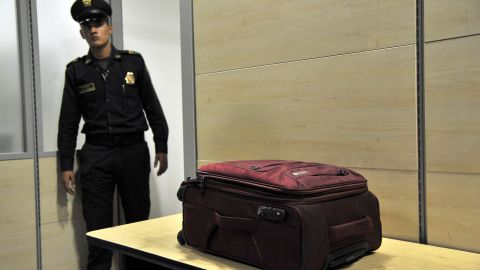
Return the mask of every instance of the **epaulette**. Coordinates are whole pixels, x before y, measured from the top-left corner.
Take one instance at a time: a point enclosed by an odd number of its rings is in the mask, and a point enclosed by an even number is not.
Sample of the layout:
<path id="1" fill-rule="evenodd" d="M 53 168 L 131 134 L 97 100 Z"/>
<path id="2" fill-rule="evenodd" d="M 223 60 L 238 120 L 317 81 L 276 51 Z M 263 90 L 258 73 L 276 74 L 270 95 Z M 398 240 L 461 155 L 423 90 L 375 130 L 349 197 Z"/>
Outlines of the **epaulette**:
<path id="1" fill-rule="evenodd" d="M 79 57 L 73 60 L 67 64 L 67 67 L 70 66 L 70 65 L 75 63 L 81 60 L 83 57 Z"/>
<path id="2" fill-rule="evenodd" d="M 141 54 L 138 52 L 130 50 L 121 50 L 122 55 L 123 54 L 133 55 L 140 56 L 141 58 Z"/>

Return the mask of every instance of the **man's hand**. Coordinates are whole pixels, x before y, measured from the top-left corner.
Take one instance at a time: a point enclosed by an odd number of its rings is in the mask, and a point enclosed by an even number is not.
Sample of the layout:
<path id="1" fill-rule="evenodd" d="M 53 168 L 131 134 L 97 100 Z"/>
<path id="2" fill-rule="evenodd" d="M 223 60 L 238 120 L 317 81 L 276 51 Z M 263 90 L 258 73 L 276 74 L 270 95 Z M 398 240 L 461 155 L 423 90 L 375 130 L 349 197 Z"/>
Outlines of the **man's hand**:
<path id="1" fill-rule="evenodd" d="M 167 153 L 157 153 L 155 156 L 154 168 L 156 168 L 159 162 L 160 163 L 159 170 L 158 168 L 157 176 L 159 176 L 161 175 L 167 170 L 168 166 L 168 162 Z"/>
<path id="2" fill-rule="evenodd" d="M 74 195 L 75 191 L 75 185 L 74 172 L 72 171 L 63 171 L 62 174 L 63 181 L 64 183 L 65 189 L 69 194 Z"/>

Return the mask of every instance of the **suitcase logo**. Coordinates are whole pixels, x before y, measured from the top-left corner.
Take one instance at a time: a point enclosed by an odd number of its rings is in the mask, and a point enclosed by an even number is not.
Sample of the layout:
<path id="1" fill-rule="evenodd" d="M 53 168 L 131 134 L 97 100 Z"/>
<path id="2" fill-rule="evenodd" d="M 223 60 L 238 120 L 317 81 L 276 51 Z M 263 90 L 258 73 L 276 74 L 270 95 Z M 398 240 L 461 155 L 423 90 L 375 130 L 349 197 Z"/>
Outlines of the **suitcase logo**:
<path id="1" fill-rule="evenodd" d="M 297 172 L 295 172 L 291 173 L 295 176 L 298 176 L 307 174 L 310 172 L 306 171 L 301 171 Z"/>

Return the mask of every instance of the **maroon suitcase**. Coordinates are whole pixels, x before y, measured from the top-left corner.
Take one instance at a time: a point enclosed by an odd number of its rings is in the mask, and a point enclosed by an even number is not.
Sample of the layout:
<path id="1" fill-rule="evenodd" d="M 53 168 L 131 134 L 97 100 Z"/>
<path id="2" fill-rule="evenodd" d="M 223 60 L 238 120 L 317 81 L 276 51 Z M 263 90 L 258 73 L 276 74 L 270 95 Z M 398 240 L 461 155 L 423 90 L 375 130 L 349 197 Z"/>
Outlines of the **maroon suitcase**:
<path id="1" fill-rule="evenodd" d="M 188 179 L 182 183 L 177 195 L 183 203 L 183 227 L 179 234 L 179 242 L 204 251 L 232 259 L 264 269 L 277 270 L 315 270 L 333 268 L 344 263 L 351 262 L 380 247 L 381 241 L 381 228 L 378 199 L 368 190 L 366 179 L 353 170 L 336 166 L 309 162 L 274 160 L 253 160 L 224 162 L 206 165 L 198 170 L 196 179 Z"/>

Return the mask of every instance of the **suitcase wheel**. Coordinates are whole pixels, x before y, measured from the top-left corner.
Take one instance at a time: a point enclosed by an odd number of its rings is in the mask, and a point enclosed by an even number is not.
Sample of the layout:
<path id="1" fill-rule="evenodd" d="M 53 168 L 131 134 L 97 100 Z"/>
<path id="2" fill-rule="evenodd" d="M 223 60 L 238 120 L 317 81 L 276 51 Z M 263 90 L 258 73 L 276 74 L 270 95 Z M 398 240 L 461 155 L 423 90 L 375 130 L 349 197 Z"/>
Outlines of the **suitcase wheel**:
<path id="1" fill-rule="evenodd" d="M 180 230 L 177 235 L 177 240 L 179 244 L 183 246 L 184 244 L 185 246 L 186 242 L 183 234 L 183 230 Z"/>

